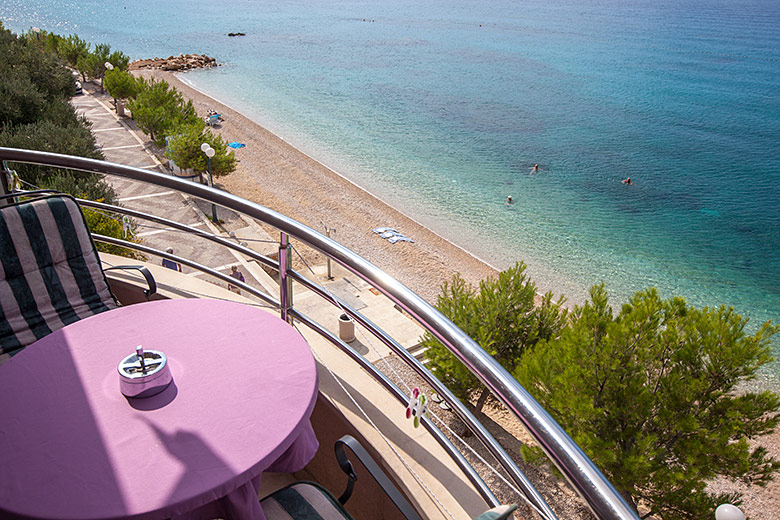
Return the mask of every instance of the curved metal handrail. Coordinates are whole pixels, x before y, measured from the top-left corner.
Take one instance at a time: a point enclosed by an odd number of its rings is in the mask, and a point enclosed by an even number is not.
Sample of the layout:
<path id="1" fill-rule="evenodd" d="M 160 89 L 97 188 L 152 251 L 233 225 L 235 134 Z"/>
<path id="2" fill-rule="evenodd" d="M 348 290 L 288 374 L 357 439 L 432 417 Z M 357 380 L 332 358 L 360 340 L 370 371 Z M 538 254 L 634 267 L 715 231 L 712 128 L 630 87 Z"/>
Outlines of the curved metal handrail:
<path id="1" fill-rule="evenodd" d="M 521 487 L 531 496 L 535 505 L 541 505 L 545 500 L 537 493 L 530 492 L 534 487 L 503 448 L 495 442 L 489 432 L 463 404 L 410 353 L 364 315 L 330 293 L 326 289 L 294 271 L 290 271 L 291 278 L 343 312 L 347 313 L 360 325 L 395 353 L 443 397 L 482 443 L 501 464 L 515 482 L 521 483 Z M 279 271 L 279 264 L 250 249 L 210 233 L 167 219 L 139 211 L 82 199 L 76 199 L 81 206 L 117 213 L 155 222 L 180 230 L 229 248 L 261 262 Z M 280 302 L 242 282 L 237 281 L 219 272 L 181 257 L 143 245 L 116 238 L 93 234 L 95 241 L 136 250 L 171 260 L 243 288 L 249 293 L 276 307 L 282 307 Z M 465 472 L 486 500 L 494 506 L 500 505 L 498 501 L 481 480 L 473 474 L 473 469 L 453 452 L 453 447 L 445 444 L 440 432 L 429 429 Z M 306 316 L 292 309 L 294 316 L 316 332 L 332 341 L 324 328 Z M 405 404 L 409 398 L 394 386 L 389 390 Z M 550 519 L 556 518 L 552 510 L 543 508 Z M 343 350 L 346 345 L 339 341 L 336 345 Z M 374 373 L 375 377 L 386 387 L 386 383 Z"/>
<path id="2" fill-rule="evenodd" d="M 393 301 L 438 339 L 508 407 L 523 424 L 550 459 L 585 500 L 597 518 L 608 520 L 638 520 L 638 516 L 592 462 L 540 404 L 493 358 L 442 314 L 411 290 L 371 263 L 335 241 L 286 216 L 232 194 L 158 173 L 103 161 L 44 152 L 0 147 L 0 160 L 37 164 L 126 177 L 174 189 L 231 209 L 266 223 L 318 250 L 373 286 Z"/>

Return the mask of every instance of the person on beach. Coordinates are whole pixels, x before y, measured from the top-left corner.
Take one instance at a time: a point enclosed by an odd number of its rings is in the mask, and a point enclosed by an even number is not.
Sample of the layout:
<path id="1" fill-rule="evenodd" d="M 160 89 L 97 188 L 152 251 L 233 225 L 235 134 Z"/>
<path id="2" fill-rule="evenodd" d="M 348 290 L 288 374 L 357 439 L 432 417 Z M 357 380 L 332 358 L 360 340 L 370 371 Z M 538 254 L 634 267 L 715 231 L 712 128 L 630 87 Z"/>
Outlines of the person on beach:
<path id="1" fill-rule="evenodd" d="M 630 177 L 628 177 L 620 182 L 627 185 L 631 185 L 633 184 Z"/>
<path id="2" fill-rule="evenodd" d="M 181 265 L 177 262 L 163 257 L 162 262 L 162 266 L 166 267 L 173 270 L 180 272 L 182 271 Z M 173 248 L 168 248 L 166 253 L 173 254 Z"/>
<path id="3" fill-rule="evenodd" d="M 245 282 L 245 279 L 241 271 L 238 270 L 236 265 L 231 266 L 231 271 L 230 276 L 242 282 Z M 231 284 L 228 284 L 228 289 L 239 294 L 241 294 L 240 288 Z"/>
<path id="4" fill-rule="evenodd" d="M 511 195 L 509 196 L 508 196 L 506 201 L 505 204 L 505 205 L 509 205 L 513 204 L 513 200 Z"/>

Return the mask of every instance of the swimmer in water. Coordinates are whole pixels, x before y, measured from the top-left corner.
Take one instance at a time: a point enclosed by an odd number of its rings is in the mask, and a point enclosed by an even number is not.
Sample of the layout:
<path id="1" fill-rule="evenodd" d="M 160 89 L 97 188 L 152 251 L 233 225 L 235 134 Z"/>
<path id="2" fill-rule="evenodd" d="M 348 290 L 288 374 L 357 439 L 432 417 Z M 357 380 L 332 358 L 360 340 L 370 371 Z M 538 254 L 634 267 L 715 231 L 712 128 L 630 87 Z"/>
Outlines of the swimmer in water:
<path id="1" fill-rule="evenodd" d="M 624 184 L 631 185 L 633 184 L 630 177 L 628 177 L 620 182 L 622 182 Z"/>
<path id="2" fill-rule="evenodd" d="M 532 175 L 539 172 L 540 170 L 538 163 L 537 162 L 531 169 L 529 174 Z"/>
<path id="3" fill-rule="evenodd" d="M 506 205 L 511 205 L 513 202 L 512 196 L 508 196 L 506 201 L 505 204 Z"/>

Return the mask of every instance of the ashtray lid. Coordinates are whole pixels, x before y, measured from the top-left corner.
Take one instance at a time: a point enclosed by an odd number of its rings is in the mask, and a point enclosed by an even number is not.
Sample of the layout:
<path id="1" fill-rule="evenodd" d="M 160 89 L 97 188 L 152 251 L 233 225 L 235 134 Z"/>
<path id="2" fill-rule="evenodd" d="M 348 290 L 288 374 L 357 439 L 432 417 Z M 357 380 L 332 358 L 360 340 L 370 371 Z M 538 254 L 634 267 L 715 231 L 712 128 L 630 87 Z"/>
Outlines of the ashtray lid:
<path id="1" fill-rule="evenodd" d="M 156 378 L 166 371 L 167 365 L 167 359 L 164 353 L 156 350 L 146 350 L 140 345 L 136 347 L 136 353 L 128 355 L 118 364 L 118 370 L 120 377 L 130 383 L 135 383 L 146 382 Z"/>

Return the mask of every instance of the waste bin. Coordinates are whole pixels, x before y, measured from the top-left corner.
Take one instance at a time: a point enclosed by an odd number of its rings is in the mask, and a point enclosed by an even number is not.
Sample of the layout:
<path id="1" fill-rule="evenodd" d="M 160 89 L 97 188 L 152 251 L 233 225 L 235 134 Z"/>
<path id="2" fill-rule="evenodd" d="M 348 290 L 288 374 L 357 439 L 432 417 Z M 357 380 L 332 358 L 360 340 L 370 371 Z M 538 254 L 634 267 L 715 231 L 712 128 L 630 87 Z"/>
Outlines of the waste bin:
<path id="1" fill-rule="evenodd" d="M 349 343 L 355 340 L 355 328 L 353 319 L 345 313 L 339 316 L 339 337 L 344 341 Z"/>

